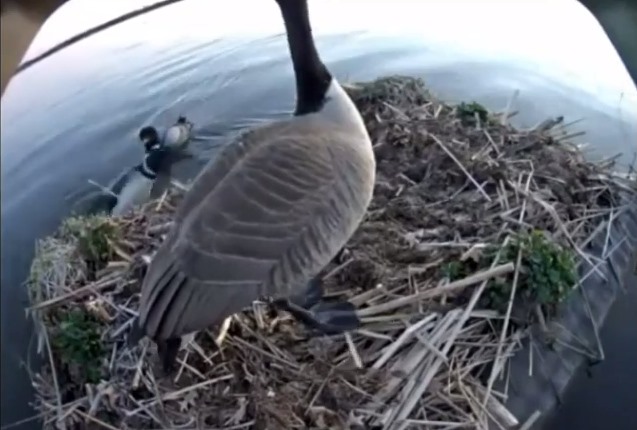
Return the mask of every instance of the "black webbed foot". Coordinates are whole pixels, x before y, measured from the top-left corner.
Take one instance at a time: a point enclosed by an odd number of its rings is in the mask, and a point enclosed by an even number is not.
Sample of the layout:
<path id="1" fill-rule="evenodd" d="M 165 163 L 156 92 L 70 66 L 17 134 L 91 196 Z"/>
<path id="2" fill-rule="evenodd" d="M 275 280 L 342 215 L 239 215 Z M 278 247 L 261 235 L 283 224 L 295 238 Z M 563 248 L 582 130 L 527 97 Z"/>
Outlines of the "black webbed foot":
<path id="1" fill-rule="evenodd" d="M 360 321 L 357 316 L 353 305 L 348 302 L 324 303 L 320 303 L 309 310 L 303 308 L 289 300 L 284 299 L 280 299 L 273 302 L 275 306 L 290 313 L 296 319 L 310 329 L 317 331 L 323 334 L 339 334 L 343 332 L 360 327 Z"/>
<path id="2" fill-rule="evenodd" d="M 292 296 L 289 300 L 294 304 L 306 310 L 311 308 L 316 305 L 322 300 L 324 295 L 324 291 L 322 285 L 322 281 L 318 278 L 312 278 L 308 283 L 305 288 L 305 290 L 298 294 Z"/>
<path id="3" fill-rule="evenodd" d="M 351 303 L 347 301 L 331 302 L 333 303 L 321 302 L 310 309 L 310 311 L 315 317 L 319 321 L 325 326 L 337 329 L 341 332 L 358 329 L 361 325 L 361 322 L 356 313 L 356 307 Z"/>
<path id="4" fill-rule="evenodd" d="M 158 354 L 161 361 L 163 370 L 166 375 L 172 374 L 176 369 L 176 360 L 181 344 L 181 338 L 181 337 L 168 339 L 164 341 L 156 341 L 157 346 L 158 350 Z"/>

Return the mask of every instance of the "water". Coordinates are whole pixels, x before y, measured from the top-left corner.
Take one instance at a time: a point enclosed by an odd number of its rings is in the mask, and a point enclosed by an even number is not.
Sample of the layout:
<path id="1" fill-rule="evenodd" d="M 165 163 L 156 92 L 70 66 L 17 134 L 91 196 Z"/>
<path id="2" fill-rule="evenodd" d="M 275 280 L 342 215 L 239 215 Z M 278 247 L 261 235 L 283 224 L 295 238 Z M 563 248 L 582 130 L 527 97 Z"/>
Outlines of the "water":
<path id="1" fill-rule="evenodd" d="M 620 297 L 609 315 L 604 327 L 601 331 L 606 357 L 604 361 L 591 369 L 589 375 L 587 369 L 582 369 L 568 387 L 563 406 L 552 416 L 547 419 L 546 430 L 559 430 L 570 428 L 581 430 L 596 430 L 608 427 L 609 423 L 613 423 L 612 429 L 634 429 L 637 418 L 635 407 L 637 403 L 637 339 L 637 288 L 631 288 L 625 296 Z M 627 285 L 637 285 L 637 273 L 627 279 Z"/>
<path id="2" fill-rule="evenodd" d="M 227 134 L 251 124 L 287 115 L 293 107 L 292 73 L 277 8 L 270 0 L 242 0 L 216 7 L 203 0 L 191 0 L 128 22 L 79 44 L 26 71 L 13 81 L 2 102 L 2 424 L 28 416 L 29 382 L 18 366 L 26 357 L 28 328 L 23 319 L 24 291 L 20 286 L 28 271 L 35 239 L 52 232 L 77 196 L 89 191 L 88 178 L 105 184 L 125 167 L 137 162 L 143 150 L 136 140 L 137 129 L 147 122 L 167 125 L 183 114 L 196 123 L 201 140 L 193 147 L 199 158 L 176 171 L 180 179 L 188 178 L 213 154 Z M 364 80 L 391 73 L 414 74 L 423 77 L 437 94 L 449 101 L 476 100 L 494 109 L 502 109 L 516 89 L 521 92 L 514 106 L 521 111 L 515 122 L 528 127 L 550 116 L 565 115 L 567 121 L 584 118 L 580 125 L 587 133 L 583 140 L 591 142 L 592 156 L 606 156 L 623 151 L 622 163 L 630 164 L 637 140 L 637 93 L 605 35 L 591 16 L 577 3 L 569 1 L 522 1 L 506 6 L 502 2 L 432 1 L 423 4 L 407 1 L 323 1 L 311 3 L 312 17 L 320 51 L 334 72 L 341 80 Z M 114 2 L 103 10 L 80 0 L 69 3 L 46 25 L 27 56 L 31 56 L 62 39 L 126 11 L 132 2 Z M 251 21 L 240 13 L 249 9 Z"/>

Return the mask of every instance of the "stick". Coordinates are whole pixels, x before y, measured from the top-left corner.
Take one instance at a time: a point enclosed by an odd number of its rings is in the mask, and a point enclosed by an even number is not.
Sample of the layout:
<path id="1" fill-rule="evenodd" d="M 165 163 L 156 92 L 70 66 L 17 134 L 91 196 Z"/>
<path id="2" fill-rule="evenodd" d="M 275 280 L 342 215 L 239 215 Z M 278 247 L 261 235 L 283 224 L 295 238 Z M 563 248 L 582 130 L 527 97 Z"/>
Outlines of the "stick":
<path id="1" fill-rule="evenodd" d="M 53 356 L 53 352 L 50 344 L 48 335 L 46 327 L 42 327 L 41 332 L 43 335 L 47 350 L 49 360 L 49 364 L 51 368 L 51 375 L 54 387 L 56 398 L 56 408 L 57 412 L 58 420 L 57 420 L 63 430 L 66 429 L 66 424 L 63 417 L 62 410 L 62 400 L 55 366 L 55 362 Z"/>
<path id="2" fill-rule="evenodd" d="M 439 138 L 432 134 L 429 134 L 432 138 L 443 150 L 458 166 L 465 174 L 470 181 L 474 184 L 481 194 L 485 197 L 488 202 L 492 202 L 491 198 L 486 192 L 483 188 L 476 180 L 466 169 L 462 164 L 455 156 L 442 142 Z"/>
<path id="3" fill-rule="evenodd" d="M 511 110 L 515 100 L 516 100 L 519 95 L 519 91 L 520 90 L 516 89 L 511 96 L 508 101 L 504 111 L 502 113 L 501 120 L 500 118 L 501 125 L 505 126 L 507 124 L 507 120 L 514 115 L 511 114 L 513 114 Z"/>
<path id="4" fill-rule="evenodd" d="M 96 293 L 101 290 L 115 285 L 118 281 L 117 279 L 109 279 L 106 281 L 103 279 L 72 291 L 71 292 L 45 301 L 29 307 L 30 311 L 39 310 L 56 305 L 72 298 L 78 298 L 88 293 Z"/>
<path id="5" fill-rule="evenodd" d="M 446 294 L 455 293 L 463 289 L 468 286 L 482 282 L 494 277 L 501 276 L 513 272 L 515 268 L 514 263 L 510 262 L 477 273 L 457 281 L 450 283 L 443 287 L 437 288 L 433 290 L 429 290 L 393 300 L 379 305 L 370 307 L 357 311 L 358 317 L 371 316 L 388 312 L 396 309 L 425 299 L 429 299 Z"/>
<path id="6" fill-rule="evenodd" d="M 512 284 L 509 301 L 508 303 L 502 330 L 500 334 L 500 338 L 497 349 L 496 355 L 488 382 L 487 387 L 482 406 L 485 408 L 490 397 L 491 391 L 497 375 L 499 373 L 502 360 L 501 354 L 509 324 L 514 301 L 517 289 L 522 256 L 522 249 L 519 249 L 516 260 L 515 267 L 516 267 Z"/>
<path id="7" fill-rule="evenodd" d="M 98 188 L 103 192 L 112 196 L 116 198 L 120 197 L 111 190 L 96 182 L 91 179 L 88 179 L 88 183 L 97 187 Z"/>

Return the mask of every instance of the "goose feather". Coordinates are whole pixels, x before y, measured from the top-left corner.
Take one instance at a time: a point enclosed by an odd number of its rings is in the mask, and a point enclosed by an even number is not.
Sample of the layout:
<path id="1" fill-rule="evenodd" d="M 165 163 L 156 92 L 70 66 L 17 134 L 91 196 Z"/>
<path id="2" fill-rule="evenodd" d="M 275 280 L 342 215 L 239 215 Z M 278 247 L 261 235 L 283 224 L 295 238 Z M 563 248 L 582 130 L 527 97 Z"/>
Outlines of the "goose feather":
<path id="1" fill-rule="evenodd" d="M 324 267 L 342 247 L 358 225 L 371 198 L 375 165 L 367 134 L 363 129 L 353 135 L 350 127 L 313 115 L 308 115 L 267 125 L 248 131 L 222 151 L 217 159 L 209 163 L 195 180 L 176 213 L 173 229 L 153 260 L 143 283 L 139 322 L 146 334 L 155 339 L 166 339 L 190 333 L 212 325 L 250 305 L 253 301 L 262 297 L 287 297 Z"/>

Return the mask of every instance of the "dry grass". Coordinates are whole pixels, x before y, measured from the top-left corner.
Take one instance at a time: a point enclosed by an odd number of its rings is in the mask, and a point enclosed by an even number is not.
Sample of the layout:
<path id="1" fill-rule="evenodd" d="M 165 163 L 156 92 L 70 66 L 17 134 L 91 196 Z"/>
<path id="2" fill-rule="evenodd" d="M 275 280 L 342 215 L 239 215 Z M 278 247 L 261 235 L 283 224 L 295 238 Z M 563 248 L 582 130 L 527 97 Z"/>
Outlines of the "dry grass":
<path id="1" fill-rule="evenodd" d="M 274 311 L 262 303 L 191 339 L 179 356 L 180 369 L 173 379 L 161 378 L 153 345 L 148 342 L 129 350 L 124 340 L 138 305 L 140 280 L 149 260 L 169 226 L 179 195 L 176 191 L 122 219 L 97 218 L 67 222 L 56 236 L 41 241 L 31 277 L 32 313 L 40 327 L 40 347 L 49 361 L 33 379 L 38 406 L 48 428 L 200 428 L 213 429 L 351 428 L 424 429 L 486 428 L 488 419 L 503 429 L 517 421 L 502 405 L 507 394 L 493 391 L 494 380 L 506 376 L 506 360 L 515 352 L 529 322 L 550 318 L 575 284 L 575 260 L 583 274 L 597 269 L 600 259 L 587 254 L 586 244 L 623 210 L 618 204 L 620 192 L 636 193 L 634 182 L 613 176 L 611 163 L 589 164 L 568 141 L 569 134 L 558 119 L 522 132 L 506 124 L 510 113 L 488 114 L 477 105 L 447 106 L 428 94 L 418 80 L 395 76 L 348 89 L 363 114 L 374 143 L 378 162 L 378 175 L 374 199 L 366 219 L 346 248 L 323 273 L 330 295 L 345 295 L 358 306 L 363 325 L 359 330 L 340 336 L 312 338 L 288 314 Z"/>

